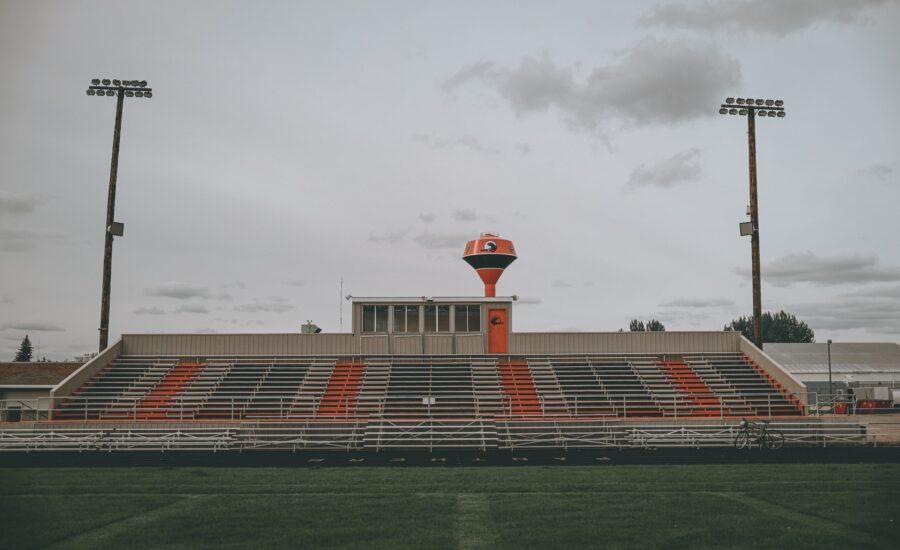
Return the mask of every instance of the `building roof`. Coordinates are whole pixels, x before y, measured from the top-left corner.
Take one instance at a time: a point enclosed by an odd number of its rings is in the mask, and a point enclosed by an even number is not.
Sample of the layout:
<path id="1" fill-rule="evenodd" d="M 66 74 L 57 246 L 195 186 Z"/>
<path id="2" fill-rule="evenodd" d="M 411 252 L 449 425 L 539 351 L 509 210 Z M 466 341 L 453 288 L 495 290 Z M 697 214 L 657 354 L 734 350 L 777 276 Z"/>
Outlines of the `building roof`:
<path id="1" fill-rule="evenodd" d="M 421 296 L 417 297 L 357 297 L 353 296 L 350 300 L 354 303 L 373 303 L 396 304 L 406 304 L 413 303 L 417 304 L 438 303 L 509 303 L 518 299 L 518 296 L 500 297 L 469 296 L 465 297 Z"/>
<path id="2" fill-rule="evenodd" d="M 831 348 L 831 356 L 832 374 L 864 374 L 891 373 L 900 375 L 900 345 L 893 343 L 832 343 Z M 766 343 L 763 351 L 793 374 L 819 374 L 828 372 L 828 343 L 802 343 L 786 344 Z"/>
<path id="3" fill-rule="evenodd" d="M 82 362 L 24 362 L 0 363 L 0 387 L 7 386 L 54 386 L 84 364 Z"/>

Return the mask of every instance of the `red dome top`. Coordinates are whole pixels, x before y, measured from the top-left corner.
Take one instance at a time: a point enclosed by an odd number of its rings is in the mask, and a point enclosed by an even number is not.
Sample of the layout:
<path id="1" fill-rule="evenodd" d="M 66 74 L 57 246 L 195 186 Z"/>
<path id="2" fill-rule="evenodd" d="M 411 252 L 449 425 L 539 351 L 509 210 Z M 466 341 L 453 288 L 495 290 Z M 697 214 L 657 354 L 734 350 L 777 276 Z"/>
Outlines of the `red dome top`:
<path id="1" fill-rule="evenodd" d="M 497 233 L 482 233 L 480 237 L 469 241 L 466 246 L 463 258 L 475 254 L 501 254 L 511 256 L 515 259 L 516 253 L 512 241 L 502 238 Z"/>

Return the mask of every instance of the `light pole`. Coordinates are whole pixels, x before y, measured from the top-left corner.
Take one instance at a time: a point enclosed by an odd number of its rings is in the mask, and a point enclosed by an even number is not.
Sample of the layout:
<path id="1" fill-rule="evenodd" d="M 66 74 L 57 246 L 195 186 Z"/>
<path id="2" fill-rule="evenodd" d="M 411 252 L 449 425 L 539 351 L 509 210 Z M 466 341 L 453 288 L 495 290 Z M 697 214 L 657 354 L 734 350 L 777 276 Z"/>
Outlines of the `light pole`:
<path id="1" fill-rule="evenodd" d="M 783 118 L 785 114 L 782 100 L 743 98 L 729 98 L 720 106 L 719 113 L 723 115 L 738 115 L 747 117 L 748 124 L 750 199 L 752 266 L 754 341 L 759 350 L 763 348 L 762 329 L 761 325 L 762 321 L 760 269 L 759 230 L 757 187 L 755 121 L 756 117 L 770 117 Z"/>
<path id="2" fill-rule="evenodd" d="M 114 216 L 118 161 L 123 106 L 125 97 L 152 98 L 152 89 L 147 87 L 147 81 L 98 79 L 94 78 L 87 90 L 87 96 L 104 97 L 117 97 L 117 103 L 112 150 L 105 231 L 105 239 L 101 307 L 101 317 L 99 331 L 99 351 L 102 352 L 108 344 L 110 297 L 113 236 L 123 236 L 123 224 L 114 221 Z"/>

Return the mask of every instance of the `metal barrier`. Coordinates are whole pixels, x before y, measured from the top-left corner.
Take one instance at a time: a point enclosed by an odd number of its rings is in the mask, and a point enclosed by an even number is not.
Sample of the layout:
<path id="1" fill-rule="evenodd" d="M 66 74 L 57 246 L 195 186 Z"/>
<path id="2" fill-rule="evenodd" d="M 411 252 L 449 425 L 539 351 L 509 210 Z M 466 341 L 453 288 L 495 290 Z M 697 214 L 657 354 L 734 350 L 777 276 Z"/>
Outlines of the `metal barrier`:
<path id="1" fill-rule="evenodd" d="M 662 421 L 654 423 L 619 420 L 551 420 L 472 419 L 452 421 L 421 420 L 417 421 L 318 421 L 283 423 L 235 423 L 227 426 L 171 425 L 92 426 L 88 423 L 70 426 L 57 426 L 54 422 L 27 428 L 0 428 L 0 452 L 118 452 L 147 451 L 162 452 L 191 451 L 214 452 L 275 451 L 295 452 L 302 450 L 340 451 L 365 450 L 369 451 L 404 450 L 414 451 L 461 450 L 479 451 L 556 449 L 563 450 L 607 448 L 630 449 L 650 449 L 663 447 L 700 448 L 733 447 L 738 428 L 737 422 L 703 421 L 676 423 Z M 876 445 L 878 435 L 858 423 L 821 420 L 772 422 L 770 428 L 784 433 L 786 447 L 819 447 Z"/>

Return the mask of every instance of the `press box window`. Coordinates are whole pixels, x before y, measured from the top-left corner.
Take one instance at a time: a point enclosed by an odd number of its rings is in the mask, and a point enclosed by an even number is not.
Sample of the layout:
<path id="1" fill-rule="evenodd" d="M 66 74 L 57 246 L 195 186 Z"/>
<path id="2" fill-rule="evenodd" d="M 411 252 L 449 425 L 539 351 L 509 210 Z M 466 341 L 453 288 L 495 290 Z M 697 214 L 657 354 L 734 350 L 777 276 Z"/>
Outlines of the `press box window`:
<path id="1" fill-rule="evenodd" d="M 450 332 L 450 305 L 436 305 L 434 306 L 425 306 L 425 332 Z"/>
<path id="2" fill-rule="evenodd" d="M 363 311 L 362 320 L 362 333 L 388 332 L 388 306 L 362 306 Z"/>
<path id="3" fill-rule="evenodd" d="M 393 306 L 393 333 L 415 333 L 419 332 L 419 306 Z"/>
<path id="4" fill-rule="evenodd" d="M 481 332 L 480 313 L 481 307 L 478 305 L 455 305 L 455 332 Z"/>

